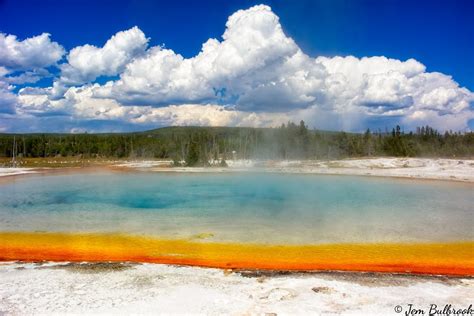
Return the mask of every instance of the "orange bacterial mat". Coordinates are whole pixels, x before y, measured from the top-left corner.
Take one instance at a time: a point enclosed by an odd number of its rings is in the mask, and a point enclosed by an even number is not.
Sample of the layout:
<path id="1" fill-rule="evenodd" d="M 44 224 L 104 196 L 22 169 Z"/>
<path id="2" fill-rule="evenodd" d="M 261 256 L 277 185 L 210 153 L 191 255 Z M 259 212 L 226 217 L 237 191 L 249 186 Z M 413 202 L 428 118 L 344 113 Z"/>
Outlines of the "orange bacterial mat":
<path id="1" fill-rule="evenodd" d="M 7 261 L 15 260 L 34 261 L 124 261 L 158 263 L 234 269 L 301 270 L 327 270 L 385 272 L 474 276 L 474 242 L 426 243 L 399 243 L 292 245 L 279 245 L 213 242 L 203 241 L 158 239 L 151 237 L 117 234 L 56 233 L 2 232 L 0 236 L 0 260 Z"/>

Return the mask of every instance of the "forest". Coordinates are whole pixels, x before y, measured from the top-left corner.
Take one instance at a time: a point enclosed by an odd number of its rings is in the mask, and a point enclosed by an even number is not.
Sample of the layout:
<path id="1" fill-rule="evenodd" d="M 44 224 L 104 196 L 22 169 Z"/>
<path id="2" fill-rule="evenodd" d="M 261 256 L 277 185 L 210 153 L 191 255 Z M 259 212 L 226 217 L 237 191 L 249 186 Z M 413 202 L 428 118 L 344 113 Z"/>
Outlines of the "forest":
<path id="1" fill-rule="evenodd" d="M 210 161 L 218 161 L 224 166 L 227 159 L 268 159 L 275 160 L 298 159 L 336 159 L 354 157 L 387 156 L 428 157 L 474 157 L 474 133 L 447 132 L 441 133 L 429 126 L 418 127 L 415 132 L 404 133 L 398 125 L 390 131 L 372 131 L 368 130 L 364 133 L 353 133 L 310 130 L 302 120 L 299 124 L 289 122 L 277 128 L 219 127 L 167 127 L 141 132 L 97 134 L 53 134 L 49 133 L 21 134 L 0 134 L 0 157 L 33 157 L 128 158 L 133 159 L 137 158 L 172 159 L 176 165 L 208 165 Z"/>

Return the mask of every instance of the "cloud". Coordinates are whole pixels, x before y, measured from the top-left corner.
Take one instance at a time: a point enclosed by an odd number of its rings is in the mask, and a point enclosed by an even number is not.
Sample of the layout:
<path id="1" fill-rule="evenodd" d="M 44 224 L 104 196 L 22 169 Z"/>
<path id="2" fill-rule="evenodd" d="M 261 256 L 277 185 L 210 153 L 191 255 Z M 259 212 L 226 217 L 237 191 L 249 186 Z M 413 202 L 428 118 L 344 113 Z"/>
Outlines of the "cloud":
<path id="1" fill-rule="evenodd" d="M 17 95 L 12 92 L 13 88 L 12 86 L 7 84 L 7 83 L 0 81 L 0 114 L 14 114 L 18 100 L 17 99 Z"/>
<path id="2" fill-rule="evenodd" d="M 233 103 L 240 111 L 275 112 L 289 112 L 301 109 L 314 109 L 347 117 L 337 122 L 358 120 L 362 126 L 365 118 L 376 116 L 407 116 L 417 111 L 435 109 L 445 114 L 454 114 L 460 111 L 469 111 L 469 104 L 474 101 L 472 92 L 460 86 L 448 76 L 438 73 L 428 73 L 424 65 L 413 59 L 402 61 L 381 56 L 358 58 L 352 56 L 344 57 L 324 57 L 312 58 L 302 52 L 292 39 L 285 35 L 277 17 L 268 6 L 259 5 L 246 10 L 240 10 L 229 17 L 222 40 L 208 39 L 197 56 L 187 59 L 169 49 L 154 46 L 146 54 L 127 65 L 119 80 L 107 84 L 95 90 L 94 96 L 100 98 L 112 98 L 125 105 L 147 104 L 157 107 L 173 104 L 200 103 Z M 459 122 L 464 129 L 468 122 Z M 444 89 L 449 90 L 449 99 L 446 93 Z"/>
<path id="3" fill-rule="evenodd" d="M 27 84 L 35 83 L 42 79 L 43 78 L 52 77 L 52 74 L 47 70 L 43 68 L 39 68 L 41 69 L 36 69 L 29 71 L 25 71 L 18 74 L 14 74 L 7 76 L 3 76 L 2 78 L 2 73 L 0 70 L 0 80 L 5 82 L 7 83 L 20 85 Z M 4 72 L 5 75 L 8 72 Z"/>
<path id="4" fill-rule="evenodd" d="M 245 10 L 240 10 L 230 16 L 226 24 L 226 30 L 222 36 L 223 40 L 210 39 L 203 44 L 201 52 L 197 56 L 187 59 L 169 49 L 158 47 L 151 48 L 144 57 L 138 58 L 126 66 L 125 71 L 121 74 L 120 79 L 96 92 L 96 97 L 114 98 L 125 104 L 150 104 L 158 106 L 174 103 L 204 102 L 221 100 L 225 101 L 237 98 L 242 94 L 270 81 L 279 80 L 280 69 L 289 67 L 287 63 L 289 58 L 300 51 L 292 39 L 287 37 L 284 33 L 277 17 L 268 6 L 261 5 Z M 215 91 L 225 92 L 220 94 Z"/>
<path id="5" fill-rule="evenodd" d="M 442 110 L 448 113 L 455 113 L 469 108 L 469 103 L 474 100 L 473 92 L 461 87 L 448 76 L 438 73 L 426 73 L 424 65 L 412 59 L 403 62 L 383 57 L 365 57 L 361 59 L 350 56 L 348 57 L 336 57 L 332 58 L 320 57 L 315 60 L 325 66 L 329 74 L 326 80 L 327 94 L 334 103 L 336 108 L 346 109 L 352 106 L 365 107 L 368 114 L 398 115 L 423 109 L 433 109 Z"/>
<path id="6" fill-rule="evenodd" d="M 89 45 L 80 46 L 71 50 L 67 56 L 67 62 L 60 65 L 61 75 L 50 88 L 23 88 L 10 104 L 15 104 L 17 115 L 27 117 L 64 116 L 64 119 L 101 123 L 104 128 L 111 128 L 106 122 L 114 122 L 128 129 L 135 126 L 186 125 L 276 126 L 289 120 L 298 121 L 303 119 L 312 127 L 336 130 L 364 130 L 376 121 L 391 124 L 403 123 L 407 130 L 422 124 L 428 124 L 443 130 L 448 127 L 457 130 L 467 129 L 469 120 L 474 119 L 474 94 L 454 81 L 450 76 L 435 72 L 428 72 L 423 64 L 413 59 L 404 61 L 381 56 L 357 58 L 352 56 L 320 57 L 313 58 L 304 53 L 293 40 L 284 33 L 278 18 L 267 5 L 258 5 L 245 10 L 240 10 L 229 16 L 222 39 L 211 38 L 204 43 L 200 52 L 194 57 L 186 58 L 170 49 L 159 46 L 147 48 L 148 40 L 138 27 L 114 34 L 101 48 Z M 34 81 L 34 74 L 28 73 L 18 76 L 9 75 L 9 66 L 0 63 L 0 75 L 12 81 Z M 104 84 L 94 82 L 101 76 L 117 77 Z M 11 88 L 7 93 L 11 97 Z"/>
<path id="7" fill-rule="evenodd" d="M 93 91 L 100 87 L 97 83 L 81 87 L 69 87 L 64 94 L 64 98 L 52 100 L 48 97 L 52 89 L 43 89 L 25 88 L 21 89 L 18 98 L 20 104 L 17 109 L 20 116 L 27 117 L 53 117 L 61 115 L 73 120 L 90 122 L 97 121 L 103 122 L 112 121 L 122 124 L 126 123 L 128 127 L 135 125 L 152 127 L 174 125 L 224 126 L 252 126 L 256 127 L 271 126 L 277 126 L 288 121 L 289 117 L 283 113 L 261 113 L 237 111 L 231 107 L 212 104 L 192 104 L 170 105 L 158 108 L 147 106 L 124 106 L 112 99 L 97 99 L 93 97 Z"/>
<path id="8" fill-rule="evenodd" d="M 61 65 L 61 83 L 71 85 L 77 85 L 93 81 L 100 76 L 114 76 L 123 71 L 124 67 L 134 58 L 144 52 L 148 44 L 148 40 L 142 31 L 137 26 L 130 29 L 117 33 L 108 40 L 102 48 L 100 48 L 90 45 L 78 46 L 71 50 L 67 57 L 67 63 Z"/>
<path id="9" fill-rule="evenodd" d="M 21 84 L 34 83 L 42 78 L 51 75 L 45 68 L 54 65 L 61 59 L 64 54 L 64 50 L 62 46 L 57 43 L 50 40 L 50 34 L 46 33 L 26 39 L 22 41 L 18 40 L 16 36 L 0 33 L 0 115 L 2 118 L 16 114 L 16 108 L 20 105 L 17 94 L 14 91 L 15 87 L 14 84 Z M 0 129 L 4 129 L 3 123 L 0 117 Z"/>
<path id="10" fill-rule="evenodd" d="M 0 33 L 0 66 L 9 71 L 17 71 L 48 67 L 55 64 L 61 59 L 65 52 L 63 47 L 57 43 L 50 40 L 50 34 L 46 33 L 19 41 L 15 35 L 9 35 Z"/>

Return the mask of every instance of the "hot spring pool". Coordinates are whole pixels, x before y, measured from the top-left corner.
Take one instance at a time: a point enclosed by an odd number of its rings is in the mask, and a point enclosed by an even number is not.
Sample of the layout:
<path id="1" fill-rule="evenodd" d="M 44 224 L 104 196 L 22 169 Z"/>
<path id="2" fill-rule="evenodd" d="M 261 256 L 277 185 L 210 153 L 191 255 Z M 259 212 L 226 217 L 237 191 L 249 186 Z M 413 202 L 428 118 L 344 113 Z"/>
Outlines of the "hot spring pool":
<path id="1" fill-rule="evenodd" d="M 96 173 L 77 173 L 57 175 L 39 175 L 13 178 L 0 184 L 0 231 L 57 232 L 109 232 L 153 236 L 164 238 L 204 238 L 214 241 L 280 244 L 303 244 L 389 242 L 441 242 L 473 240 L 474 208 L 474 186 L 470 184 L 363 177 L 256 173 L 200 174 L 168 173 L 125 173 L 103 171 Z"/>
<path id="2" fill-rule="evenodd" d="M 22 260 L 31 261 L 132 261 L 238 269 L 367 271 L 457 275 L 474 275 L 473 208 L 473 185 L 468 184 L 361 177 L 254 173 L 126 173 L 103 171 L 97 172 L 40 175 L 12 178 L 0 183 L 0 261 Z"/>

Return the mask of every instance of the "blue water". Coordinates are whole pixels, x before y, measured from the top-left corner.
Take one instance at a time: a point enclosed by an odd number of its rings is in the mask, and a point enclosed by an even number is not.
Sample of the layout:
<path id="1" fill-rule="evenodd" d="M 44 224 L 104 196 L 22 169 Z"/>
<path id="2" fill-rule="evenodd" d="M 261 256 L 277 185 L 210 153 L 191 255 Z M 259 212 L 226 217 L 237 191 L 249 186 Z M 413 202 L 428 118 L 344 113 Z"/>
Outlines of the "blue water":
<path id="1" fill-rule="evenodd" d="M 120 232 L 174 238 L 191 238 L 198 233 L 214 234 L 209 240 L 277 243 L 292 243 L 438 241 L 473 240 L 474 206 L 474 185 L 443 182 L 396 180 L 387 178 L 250 173 L 214 174 L 133 173 L 99 172 L 56 175 L 41 175 L 16 178 L 0 184 L 0 231 Z"/>

